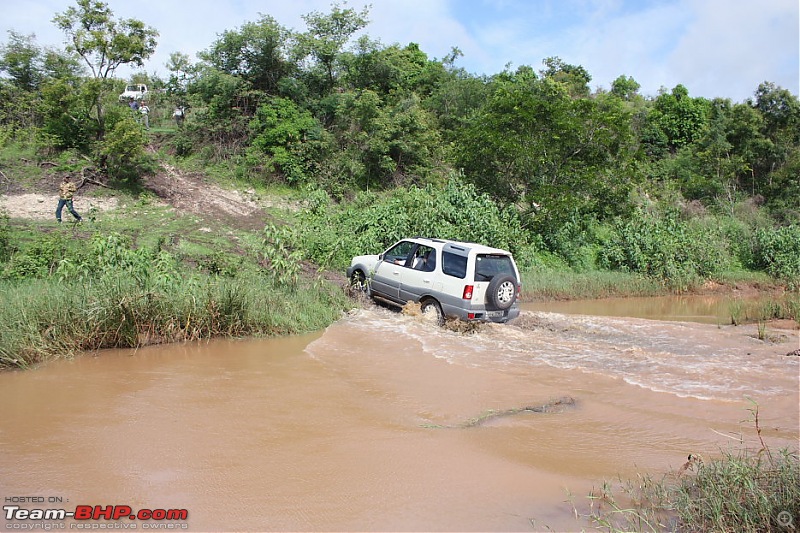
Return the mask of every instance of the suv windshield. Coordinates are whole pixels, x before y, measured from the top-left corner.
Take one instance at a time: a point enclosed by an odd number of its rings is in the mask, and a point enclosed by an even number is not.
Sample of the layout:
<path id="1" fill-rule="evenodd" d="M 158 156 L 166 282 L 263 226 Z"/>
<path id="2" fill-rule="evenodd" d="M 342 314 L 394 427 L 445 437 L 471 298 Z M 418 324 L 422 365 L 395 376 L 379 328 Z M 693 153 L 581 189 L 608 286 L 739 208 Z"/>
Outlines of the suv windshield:
<path id="1" fill-rule="evenodd" d="M 509 275 L 516 277 L 511 258 L 505 255 L 478 254 L 476 258 L 475 281 L 488 281 L 498 274 Z"/>

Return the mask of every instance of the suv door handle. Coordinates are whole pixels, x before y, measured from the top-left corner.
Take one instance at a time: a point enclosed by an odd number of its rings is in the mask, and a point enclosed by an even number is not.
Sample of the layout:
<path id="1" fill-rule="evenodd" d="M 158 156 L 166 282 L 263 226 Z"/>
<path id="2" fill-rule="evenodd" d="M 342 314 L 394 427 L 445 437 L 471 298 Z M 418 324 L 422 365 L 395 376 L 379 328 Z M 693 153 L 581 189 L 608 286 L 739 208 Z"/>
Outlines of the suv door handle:
<path id="1" fill-rule="evenodd" d="M 393 275 L 397 276 L 401 273 L 399 271 L 395 271 L 394 270 Z"/>

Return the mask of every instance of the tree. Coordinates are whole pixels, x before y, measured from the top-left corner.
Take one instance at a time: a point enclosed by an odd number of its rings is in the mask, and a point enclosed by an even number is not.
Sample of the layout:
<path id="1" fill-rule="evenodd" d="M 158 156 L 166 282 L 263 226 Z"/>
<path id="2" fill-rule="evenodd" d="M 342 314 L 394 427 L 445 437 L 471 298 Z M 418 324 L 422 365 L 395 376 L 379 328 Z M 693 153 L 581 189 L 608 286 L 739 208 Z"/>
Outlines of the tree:
<path id="1" fill-rule="evenodd" d="M 762 177 L 762 190 L 766 192 L 767 203 L 785 212 L 793 212 L 796 218 L 800 209 L 800 198 L 797 193 L 800 188 L 800 180 L 797 173 L 800 159 L 800 100 L 789 91 L 773 84 L 765 82 L 759 85 L 753 107 L 758 110 L 763 118 L 762 133 L 767 142 L 759 160 L 756 175 Z"/>
<path id="2" fill-rule="evenodd" d="M 491 93 L 490 84 L 484 79 L 473 76 L 462 69 L 452 69 L 447 71 L 443 77 L 435 86 L 431 94 L 425 101 L 426 108 L 432 111 L 437 118 L 443 137 L 448 141 L 452 140 L 463 126 L 468 125 L 473 114 L 485 104 Z"/>
<path id="3" fill-rule="evenodd" d="M 746 158 L 746 146 L 751 139 L 745 138 L 746 133 L 742 127 L 736 128 L 734 122 L 735 117 L 730 101 L 725 99 L 715 99 L 710 105 L 708 116 L 708 124 L 702 136 L 690 147 L 699 168 L 693 181 L 705 186 L 706 191 L 688 190 L 688 197 L 702 197 L 702 193 L 715 196 L 729 207 L 731 214 L 742 185 L 742 178 L 751 170 Z M 739 135 L 739 141 L 745 145 L 737 148 L 732 142 L 731 135 L 735 130 Z"/>
<path id="4" fill-rule="evenodd" d="M 204 143 L 213 145 L 216 156 L 223 157 L 239 151 L 247 142 L 248 124 L 258 105 L 258 98 L 264 95 L 260 93 L 254 94 L 249 88 L 249 84 L 241 78 L 227 73 L 210 66 L 205 66 L 200 69 L 196 78 L 189 83 L 187 91 L 195 110 L 193 118 L 194 127 L 187 129 L 186 133 L 191 136 L 194 146 Z"/>
<path id="5" fill-rule="evenodd" d="M 105 3 L 98 0 L 76 0 L 78 8 L 72 7 L 54 17 L 53 21 L 69 38 L 69 49 L 80 55 L 90 69 L 94 77 L 105 79 L 110 78 L 118 67 L 124 64 L 134 64 L 140 67 L 144 65 L 144 61 L 154 53 L 157 43 L 158 32 L 135 19 L 114 20 L 112 11 Z"/>
<path id="6" fill-rule="evenodd" d="M 638 91 L 640 88 L 640 84 L 634 80 L 634 78 L 621 75 L 612 82 L 611 93 L 627 101 L 631 101 L 638 95 Z"/>
<path id="7" fill-rule="evenodd" d="M 287 43 L 290 33 L 271 17 L 262 15 L 258 22 L 249 22 L 243 25 L 239 31 L 225 31 L 209 50 L 201 53 L 200 57 L 219 70 L 240 77 L 250 83 L 253 89 L 276 95 L 280 79 L 292 73 L 296 66 L 287 59 Z"/>
<path id="8" fill-rule="evenodd" d="M 685 86 L 679 84 L 669 93 L 664 93 L 658 96 L 648 117 L 648 122 L 665 136 L 668 147 L 674 152 L 680 148 L 696 141 L 702 134 L 707 122 L 707 115 L 709 108 L 709 102 L 702 98 L 693 98 L 688 95 L 688 91 Z"/>
<path id="9" fill-rule="evenodd" d="M 592 78 L 586 69 L 581 66 L 571 65 L 566 63 L 558 57 L 549 57 L 542 61 L 547 68 L 539 72 L 542 77 L 550 78 L 557 82 L 565 84 L 570 95 L 574 97 L 587 97 L 590 93 L 589 84 Z"/>
<path id="10" fill-rule="evenodd" d="M 528 212 L 528 222 L 543 233 L 556 230 L 562 223 L 574 216 L 610 217 L 624 211 L 629 190 L 629 173 L 624 169 L 631 156 L 632 133 L 630 127 L 630 113 L 619 98 L 573 98 L 567 85 L 550 77 L 538 79 L 530 68 L 498 77 L 494 82 L 495 88 L 482 109 L 478 111 L 461 131 L 455 144 L 457 164 L 464 169 L 466 177 L 484 191 L 506 204 L 516 204 Z"/>
<path id="11" fill-rule="evenodd" d="M 794 137 L 788 140 L 797 142 L 800 138 L 800 100 L 789 91 L 769 82 L 760 84 L 755 94 L 757 99 L 753 105 L 762 113 L 765 120 L 765 134 L 770 135 L 776 135 L 783 130 L 790 129 L 787 133 Z"/>
<path id="12" fill-rule="evenodd" d="M 433 72 L 435 67 L 431 67 L 427 55 L 421 51 L 417 43 L 409 43 L 405 48 L 395 44 L 388 47 L 381 47 L 379 43 L 364 36 L 358 40 L 356 52 L 349 54 L 342 54 L 342 61 L 346 75 L 344 86 L 360 89 L 368 88 L 383 95 L 394 93 L 407 93 L 411 91 L 423 96 L 431 90 L 431 75 L 444 75 L 444 69 L 438 64 L 438 72 Z"/>
<path id="13" fill-rule="evenodd" d="M 326 15 L 316 11 L 307 14 L 302 17 L 308 28 L 306 32 L 300 34 L 296 36 L 297 44 L 296 53 L 300 59 L 310 56 L 320 65 L 324 72 L 325 80 L 324 85 L 325 93 L 330 92 L 335 85 L 336 76 L 335 69 L 337 58 L 344 46 L 355 33 L 367 25 L 369 11 L 367 6 L 360 13 L 348 8 L 343 10 L 338 3 L 333 3 L 330 15 Z"/>
<path id="14" fill-rule="evenodd" d="M 195 70 L 190 60 L 188 55 L 178 52 L 174 52 L 170 54 L 170 60 L 165 65 L 170 72 L 170 77 L 166 85 L 167 93 L 175 99 L 174 104 L 184 106 L 187 104 L 186 99 L 186 87 L 189 77 L 193 74 Z"/>
<path id="15" fill-rule="evenodd" d="M 131 64 L 141 67 L 146 59 L 155 51 L 158 32 L 135 19 L 114 20 L 112 11 L 105 3 L 98 0 L 76 0 L 77 7 L 71 7 L 54 17 L 53 21 L 68 37 L 68 50 L 79 55 L 91 71 L 94 79 L 89 88 L 94 94 L 94 118 L 97 122 L 97 138 L 102 141 L 105 131 L 105 122 L 103 104 L 103 98 L 112 88 L 111 82 L 115 71 L 120 65 Z"/>
<path id="16" fill-rule="evenodd" d="M 23 36 L 11 30 L 9 34 L 9 42 L 0 47 L 0 72 L 5 72 L 9 78 L 0 80 L 0 123 L 17 125 L 24 128 L 41 125 L 43 120 L 43 97 L 48 85 L 61 81 L 72 84 L 80 72 L 80 66 L 75 59 L 52 49 L 39 47 L 35 42 L 33 35 Z"/>
<path id="17" fill-rule="evenodd" d="M 9 29 L 9 42 L 0 48 L 0 72 L 6 72 L 15 86 L 24 91 L 32 92 L 38 89 L 43 77 L 43 63 L 41 49 L 35 44 L 33 35 L 25 36 Z"/>

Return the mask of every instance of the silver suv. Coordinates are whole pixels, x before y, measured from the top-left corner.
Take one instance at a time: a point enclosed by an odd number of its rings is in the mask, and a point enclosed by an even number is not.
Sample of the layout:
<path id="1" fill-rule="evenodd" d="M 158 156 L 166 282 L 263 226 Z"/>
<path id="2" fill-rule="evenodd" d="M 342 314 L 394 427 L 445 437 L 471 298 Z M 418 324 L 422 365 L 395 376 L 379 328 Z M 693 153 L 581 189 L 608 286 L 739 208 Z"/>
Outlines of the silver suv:
<path id="1" fill-rule="evenodd" d="M 372 298 L 399 307 L 410 301 L 420 302 L 423 313 L 434 313 L 438 322 L 442 323 L 446 317 L 455 317 L 469 321 L 506 322 L 520 315 L 518 300 L 521 287 L 521 279 L 511 252 L 478 244 L 426 238 L 408 238 L 398 242 L 379 255 L 354 256 L 346 273 L 352 285 L 360 287 Z"/>

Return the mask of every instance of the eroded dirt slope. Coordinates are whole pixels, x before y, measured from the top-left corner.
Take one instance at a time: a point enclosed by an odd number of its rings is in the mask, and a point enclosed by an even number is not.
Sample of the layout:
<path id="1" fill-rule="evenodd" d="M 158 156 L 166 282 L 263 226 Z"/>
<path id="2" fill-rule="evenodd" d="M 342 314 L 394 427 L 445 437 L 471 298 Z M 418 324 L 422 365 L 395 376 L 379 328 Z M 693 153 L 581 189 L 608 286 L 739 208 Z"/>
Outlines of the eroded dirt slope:
<path id="1" fill-rule="evenodd" d="M 180 213 L 192 213 L 210 221 L 218 221 L 245 229 L 262 229 L 268 218 L 264 208 L 275 207 L 292 208 L 288 204 L 267 198 L 258 198 L 254 191 L 228 190 L 211 183 L 200 173 L 183 172 L 165 163 L 156 175 L 143 177 L 143 185 L 162 202 L 173 207 Z M 0 206 L 10 217 L 40 220 L 55 219 L 55 210 L 58 200 L 58 188 L 62 175 L 53 173 L 40 180 L 32 190 L 16 186 L 12 177 L 0 196 Z M 99 186 L 86 183 L 75 196 L 75 208 L 79 213 L 86 214 L 93 210 L 103 212 L 121 207 L 120 198 L 112 195 L 96 196 L 90 193 Z"/>

